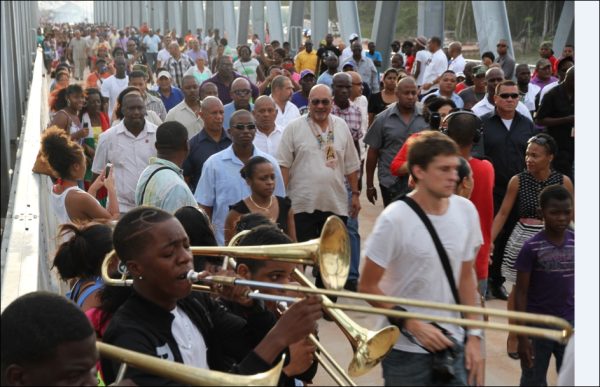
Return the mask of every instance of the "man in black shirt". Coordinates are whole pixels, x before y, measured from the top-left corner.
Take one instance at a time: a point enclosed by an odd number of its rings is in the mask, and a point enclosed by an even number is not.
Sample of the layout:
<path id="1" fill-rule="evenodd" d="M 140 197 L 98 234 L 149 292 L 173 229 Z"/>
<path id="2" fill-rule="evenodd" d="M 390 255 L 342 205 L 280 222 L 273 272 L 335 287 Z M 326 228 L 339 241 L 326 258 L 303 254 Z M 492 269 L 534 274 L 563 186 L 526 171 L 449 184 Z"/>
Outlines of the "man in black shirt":
<path id="1" fill-rule="evenodd" d="M 573 180 L 574 176 L 573 164 L 574 160 L 574 105 L 575 101 L 574 86 L 575 69 L 574 66 L 567 70 L 566 76 L 563 82 L 549 91 L 543 98 L 536 116 L 536 123 L 546 127 L 548 133 L 555 139 L 558 146 L 558 152 L 554 160 L 554 166 L 556 170 L 568 176 Z"/>
<path id="2" fill-rule="evenodd" d="M 341 54 L 338 48 L 333 45 L 333 34 L 327 34 L 325 39 L 326 43 L 325 47 L 320 47 L 317 52 L 317 68 L 319 72 L 317 76 L 321 74 L 326 71 L 327 71 L 327 67 L 325 63 L 325 59 L 331 55 L 335 55 L 339 58 Z"/>

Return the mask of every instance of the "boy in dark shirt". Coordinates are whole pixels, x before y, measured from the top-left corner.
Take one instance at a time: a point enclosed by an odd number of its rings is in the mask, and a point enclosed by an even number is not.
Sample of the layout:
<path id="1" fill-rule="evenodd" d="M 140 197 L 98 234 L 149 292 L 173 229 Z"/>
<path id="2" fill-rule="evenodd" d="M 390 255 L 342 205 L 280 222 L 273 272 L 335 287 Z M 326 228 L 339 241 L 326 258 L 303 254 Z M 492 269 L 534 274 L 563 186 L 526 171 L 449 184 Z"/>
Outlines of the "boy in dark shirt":
<path id="1" fill-rule="evenodd" d="M 515 264 L 517 273 L 515 311 L 550 315 L 562 318 L 574 325 L 574 232 L 568 228 L 573 214 L 573 198 L 563 186 L 553 185 L 544 189 L 540 194 L 540 204 L 544 226 L 543 230 L 524 243 Z M 560 369 L 566 345 L 548 339 L 532 338 L 520 334 L 518 350 L 521 361 L 522 372 L 520 385 L 547 385 L 546 376 L 551 356 L 553 353 L 556 359 L 557 373 Z"/>

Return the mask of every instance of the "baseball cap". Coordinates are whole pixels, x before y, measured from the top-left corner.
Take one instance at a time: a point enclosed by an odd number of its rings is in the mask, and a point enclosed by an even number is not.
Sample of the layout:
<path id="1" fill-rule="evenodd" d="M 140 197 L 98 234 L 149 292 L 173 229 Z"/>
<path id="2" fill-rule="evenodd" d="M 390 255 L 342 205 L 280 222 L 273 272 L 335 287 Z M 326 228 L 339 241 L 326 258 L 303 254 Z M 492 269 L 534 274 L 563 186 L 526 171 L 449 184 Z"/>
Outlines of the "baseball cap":
<path id="1" fill-rule="evenodd" d="M 302 70 L 300 74 L 300 79 L 304 78 L 307 75 L 315 75 L 313 71 L 308 69 L 304 69 L 306 70 Z"/>
<path id="2" fill-rule="evenodd" d="M 416 43 L 421 46 L 426 47 L 427 43 L 427 39 L 426 37 L 421 35 L 422 36 L 417 37 L 415 40 Z"/>
<path id="3" fill-rule="evenodd" d="M 355 39 L 358 39 L 359 37 L 356 33 L 352 33 L 349 37 L 349 41 L 351 42 Z"/>
<path id="4" fill-rule="evenodd" d="M 159 79 L 164 76 L 164 77 L 168 77 L 166 78 L 170 79 L 172 78 L 171 74 L 167 71 L 164 70 L 160 72 L 159 73 L 157 77 Z"/>
<path id="5" fill-rule="evenodd" d="M 462 77 L 465 78 L 465 76 L 463 72 L 460 72 L 456 73 L 456 75 L 457 79 L 458 77 Z"/>
<path id="6" fill-rule="evenodd" d="M 473 69 L 473 76 L 476 77 L 480 76 L 481 75 L 485 76 L 486 73 L 488 69 L 487 66 L 483 65 L 478 65 L 480 66 L 475 66 Z"/>
<path id="7" fill-rule="evenodd" d="M 344 68 L 349 67 L 353 69 L 355 68 L 354 64 L 350 62 L 346 62 L 348 63 L 343 64 L 342 69 L 346 69 Z"/>

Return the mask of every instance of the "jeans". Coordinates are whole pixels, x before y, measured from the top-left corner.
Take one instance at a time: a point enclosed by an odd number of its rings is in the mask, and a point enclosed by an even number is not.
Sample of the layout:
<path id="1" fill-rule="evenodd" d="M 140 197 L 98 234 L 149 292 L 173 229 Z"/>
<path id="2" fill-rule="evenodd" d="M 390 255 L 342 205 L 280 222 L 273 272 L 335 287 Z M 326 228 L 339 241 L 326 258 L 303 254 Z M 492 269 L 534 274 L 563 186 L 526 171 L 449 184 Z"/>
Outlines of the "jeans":
<path id="1" fill-rule="evenodd" d="M 147 52 L 144 54 L 145 56 L 148 67 L 151 72 L 155 72 L 156 69 L 157 53 L 149 53 Z"/>
<path id="2" fill-rule="evenodd" d="M 454 363 L 454 378 L 447 383 L 443 383 L 435 378 L 432 369 L 433 354 L 412 353 L 394 349 L 386 356 L 382 362 L 383 374 L 385 386 L 440 386 L 444 385 L 453 386 L 467 386 L 467 372 L 465 366 L 464 348 L 460 343 L 457 347 L 457 353 Z"/>
<path id="3" fill-rule="evenodd" d="M 520 386 L 547 386 L 547 373 L 550 361 L 551 355 L 554 354 L 556 361 L 556 370 L 559 371 L 561 366 L 566 345 L 561 344 L 555 341 L 545 339 L 531 338 L 534 356 L 532 368 L 522 368 L 522 373 L 520 381 Z"/>
<path id="4" fill-rule="evenodd" d="M 348 279 L 353 280 L 358 280 L 359 276 L 359 270 L 361 247 L 361 241 L 358 229 L 359 225 L 358 221 L 358 217 L 355 218 L 349 217 L 347 218 L 346 225 L 349 236 L 351 249 L 351 259 L 350 270 L 349 274 Z M 351 191 L 348 186 L 348 195 L 349 205 L 350 205 L 352 197 Z"/>

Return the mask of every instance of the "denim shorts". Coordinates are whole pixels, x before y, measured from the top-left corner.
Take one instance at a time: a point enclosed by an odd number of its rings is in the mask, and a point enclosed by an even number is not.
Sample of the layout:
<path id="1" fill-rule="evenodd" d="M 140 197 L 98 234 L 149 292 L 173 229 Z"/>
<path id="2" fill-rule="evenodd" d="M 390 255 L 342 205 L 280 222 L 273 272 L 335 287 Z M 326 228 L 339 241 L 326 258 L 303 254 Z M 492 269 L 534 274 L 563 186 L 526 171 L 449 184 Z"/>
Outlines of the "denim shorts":
<path id="1" fill-rule="evenodd" d="M 448 382 L 444 383 L 436 379 L 432 369 L 433 355 L 429 354 L 407 352 L 394 349 L 386 356 L 382 363 L 384 381 L 386 386 L 421 386 L 425 385 L 430 386 L 467 386 L 467 372 L 465 366 L 464 348 L 462 344 L 458 344 L 454 364 L 454 378 Z"/>

